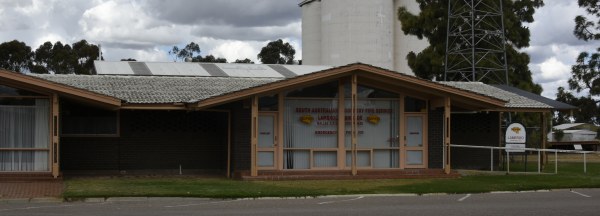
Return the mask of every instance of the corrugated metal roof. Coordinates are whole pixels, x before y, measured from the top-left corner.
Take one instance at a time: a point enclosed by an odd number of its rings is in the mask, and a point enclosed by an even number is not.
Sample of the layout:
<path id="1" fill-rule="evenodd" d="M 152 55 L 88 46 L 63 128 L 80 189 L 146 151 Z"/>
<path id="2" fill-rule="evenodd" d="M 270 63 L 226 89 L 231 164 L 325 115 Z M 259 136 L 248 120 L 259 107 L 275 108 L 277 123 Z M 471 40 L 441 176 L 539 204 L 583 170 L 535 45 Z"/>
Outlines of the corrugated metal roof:
<path id="1" fill-rule="evenodd" d="M 95 61 L 96 74 L 101 75 L 129 75 L 134 76 L 138 75 L 169 76 L 210 76 L 229 77 L 284 78 L 288 78 L 320 71 L 331 68 L 331 66 L 286 65 L 243 64 L 227 63 L 209 63 L 187 62 L 133 62 L 121 61 L 117 62 L 103 61 Z"/>
<path id="2" fill-rule="evenodd" d="M 566 124 L 562 124 L 554 126 L 552 127 L 555 129 L 560 130 L 564 130 L 566 129 L 576 127 L 584 124 L 586 123 L 568 123 Z"/>

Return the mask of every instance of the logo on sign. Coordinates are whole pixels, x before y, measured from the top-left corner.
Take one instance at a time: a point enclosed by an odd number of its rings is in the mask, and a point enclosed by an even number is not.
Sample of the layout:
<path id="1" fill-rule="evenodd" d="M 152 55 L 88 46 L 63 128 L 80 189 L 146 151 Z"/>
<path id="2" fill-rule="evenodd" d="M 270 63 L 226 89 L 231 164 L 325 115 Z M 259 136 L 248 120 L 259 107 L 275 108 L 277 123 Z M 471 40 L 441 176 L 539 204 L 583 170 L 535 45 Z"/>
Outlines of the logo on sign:
<path id="1" fill-rule="evenodd" d="M 375 115 L 371 115 L 367 117 L 367 121 L 372 124 L 376 125 L 380 122 L 381 118 L 379 116 Z"/>
<path id="2" fill-rule="evenodd" d="M 314 117 L 313 117 L 310 115 L 304 115 L 300 117 L 300 121 L 305 124 L 309 125 L 314 121 Z"/>
<path id="3" fill-rule="evenodd" d="M 512 127 L 511 130 L 516 133 L 517 133 L 518 135 L 521 130 L 521 128 L 519 127 Z"/>

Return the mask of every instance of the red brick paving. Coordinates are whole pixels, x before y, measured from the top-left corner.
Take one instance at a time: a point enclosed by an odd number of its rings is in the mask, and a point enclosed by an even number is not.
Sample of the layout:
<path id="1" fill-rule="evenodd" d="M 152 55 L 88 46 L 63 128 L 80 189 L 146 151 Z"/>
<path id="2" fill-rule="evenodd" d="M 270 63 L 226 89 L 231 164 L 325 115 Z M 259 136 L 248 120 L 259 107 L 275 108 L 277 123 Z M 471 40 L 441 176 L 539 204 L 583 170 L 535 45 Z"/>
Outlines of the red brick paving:
<path id="1" fill-rule="evenodd" d="M 55 197 L 60 197 L 63 191 L 64 186 L 62 180 L 55 180 L 51 181 L 40 181 L 18 182 L 12 182 L 0 181 L 0 199 L 28 198 Z"/>

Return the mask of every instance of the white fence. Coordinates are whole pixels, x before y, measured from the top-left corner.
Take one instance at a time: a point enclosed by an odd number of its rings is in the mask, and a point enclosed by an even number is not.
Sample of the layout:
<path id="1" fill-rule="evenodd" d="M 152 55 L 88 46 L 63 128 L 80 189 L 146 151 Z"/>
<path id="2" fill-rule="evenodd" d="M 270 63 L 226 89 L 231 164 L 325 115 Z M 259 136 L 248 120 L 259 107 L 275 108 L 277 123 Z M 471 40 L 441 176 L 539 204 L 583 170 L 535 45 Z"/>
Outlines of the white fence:
<path id="1" fill-rule="evenodd" d="M 494 171 L 494 150 L 505 150 L 503 151 L 506 155 L 506 169 L 507 173 L 510 173 L 510 160 L 511 150 L 515 155 L 514 151 L 522 151 L 537 152 L 537 172 L 540 173 L 542 172 L 541 168 L 542 166 L 541 157 L 541 153 L 544 152 L 554 153 L 555 162 L 554 166 L 555 170 L 554 173 L 558 173 L 558 153 L 583 154 L 583 172 L 587 174 L 587 154 L 594 153 L 598 154 L 598 152 L 591 151 L 573 150 L 548 149 L 528 148 L 513 148 L 501 147 L 485 146 L 481 146 L 463 145 L 451 144 L 451 147 L 456 148 L 486 149 L 490 149 L 490 171 Z M 510 151 L 505 151 L 508 149 Z"/>

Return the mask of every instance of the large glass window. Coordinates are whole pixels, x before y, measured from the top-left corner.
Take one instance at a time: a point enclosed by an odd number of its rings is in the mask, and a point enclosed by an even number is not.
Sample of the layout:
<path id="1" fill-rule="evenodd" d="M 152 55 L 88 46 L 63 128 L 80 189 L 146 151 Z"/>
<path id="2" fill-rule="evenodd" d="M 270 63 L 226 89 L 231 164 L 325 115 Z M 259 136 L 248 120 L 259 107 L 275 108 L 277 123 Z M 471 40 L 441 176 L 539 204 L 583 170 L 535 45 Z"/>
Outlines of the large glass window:
<path id="1" fill-rule="evenodd" d="M 306 169 L 335 168 L 342 166 L 350 167 L 353 156 L 351 150 L 351 93 L 349 85 L 345 85 L 344 92 L 345 97 L 344 116 L 339 116 L 338 101 L 338 83 L 328 83 L 322 85 L 305 88 L 292 91 L 287 94 L 284 101 L 284 124 L 283 165 L 284 169 Z M 358 86 L 357 117 L 358 132 L 357 163 L 358 168 L 399 168 L 400 157 L 399 138 L 399 94 L 365 86 Z M 345 137 L 345 146 L 338 146 L 338 122 L 340 117 L 345 123 L 345 131 L 341 131 Z M 341 154 L 342 160 L 337 159 Z"/>
<path id="2" fill-rule="evenodd" d="M 358 97 L 357 106 L 357 167 L 386 168 L 399 168 L 399 105 L 398 94 L 364 86 L 358 86 L 357 93 Z M 347 152 L 346 163 L 346 167 L 350 167 L 352 158 L 351 149 L 351 98 L 346 98 L 345 103 L 345 123 L 346 127 L 345 144 Z"/>
<path id="3" fill-rule="evenodd" d="M 50 104 L 48 99 L 36 98 L 0 98 L 0 171 L 48 171 L 50 130 L 49 126 Z M 9 88 L 2 88 L 4 93 Z"/>
<path id="4" fill-rule="evenodd" d="M 284 135 L 283 158 L 283 165 L 284 169 L 297 169 L 328 168 L 337 167 L 337 143 L 338 101 L 336 98 L 338 94 L 338 81 L 299 89 L 288 92 L 284 101 Z"/>
<path id="5" fill-rule="evenodd" d="M 285 99 L 284 126 L 284 168 L 289 169 L 308 169 L 312 167 L 336 167 L 337 156 L 336 152 L 337 146 L 337 124 L 338 118 L 337 99 Z M 313 162 L 311 167 L 311 157 Z"/>

